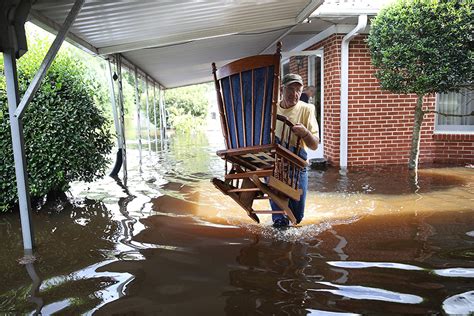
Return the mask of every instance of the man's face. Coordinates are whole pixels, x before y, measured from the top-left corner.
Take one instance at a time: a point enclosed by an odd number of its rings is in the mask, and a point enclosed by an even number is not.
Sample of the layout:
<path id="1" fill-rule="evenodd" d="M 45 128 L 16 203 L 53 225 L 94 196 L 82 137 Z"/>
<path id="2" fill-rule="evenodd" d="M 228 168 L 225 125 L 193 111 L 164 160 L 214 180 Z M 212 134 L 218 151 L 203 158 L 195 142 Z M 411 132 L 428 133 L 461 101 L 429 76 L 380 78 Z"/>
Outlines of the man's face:
<path id="1" fill-rule="evenodd" d="M 287 86 L 283 86 L 283 99 L 286 105 L 291 107 L 297 104 L 300 98 L 302 91 L 303 86 L 296 82 Z"/>

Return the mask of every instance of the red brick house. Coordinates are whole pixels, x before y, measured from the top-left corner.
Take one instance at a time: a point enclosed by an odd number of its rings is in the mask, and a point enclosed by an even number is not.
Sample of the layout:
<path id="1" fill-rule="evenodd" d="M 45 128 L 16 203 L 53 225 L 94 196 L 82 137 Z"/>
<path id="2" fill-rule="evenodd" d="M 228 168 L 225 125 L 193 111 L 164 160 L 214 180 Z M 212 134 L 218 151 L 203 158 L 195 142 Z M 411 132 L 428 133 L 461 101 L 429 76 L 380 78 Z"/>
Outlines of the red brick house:
<path id="1" fill-rule="evenodd" d="M 374 73 L 366 40 L 370 27 L 370 21 L 376 14 L 380 8 L 374 6 L 373 1 L 355 0 L 326 0 L 322 6 L 312 14 L 313 22 L 301 25 L 284 38 L 283 43 L 288 50 L 283 54 L 283 73 L 292 72 L 301 74 L 306 82 L 317 87 L 318 91 L 313 100 L 319 114 L 322 142 L 318 152 L 312 153 L 312 157 L 323 157 L 333 165 L 348 166 L 398 164 L 407 164 L 409 159 L 416 96 L 395 94 L 381 90 Z M 474 117 L 452 118 L 428 114 L 423 122 L 420 150 L 420 163 L 448 163 L 457 164 L 474 163 Z M 427 96 L 425 105 L 427 109 L 459 114 L 471 113 L 474 109 L 473 93 L 466 90 L 459 93 Z M 307 38 L 303 43 L 295 46 L 291 43 L 300 43 L 303 36 Z"/>

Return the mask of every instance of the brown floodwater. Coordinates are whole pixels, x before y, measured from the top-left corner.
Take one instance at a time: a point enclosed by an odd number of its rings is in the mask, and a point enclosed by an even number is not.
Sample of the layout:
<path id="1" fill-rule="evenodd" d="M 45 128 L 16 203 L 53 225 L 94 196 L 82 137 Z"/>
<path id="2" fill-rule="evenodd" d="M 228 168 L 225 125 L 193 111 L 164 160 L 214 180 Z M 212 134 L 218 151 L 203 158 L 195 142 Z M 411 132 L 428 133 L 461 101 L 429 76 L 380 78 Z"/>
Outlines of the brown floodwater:
<path id="1" fill-rule="evenodd" d="M 0 236 L 2 243 L 0 254 L 0 313 L 43 314 L 141 314 L 194 315 L 199 314 L 258 315 L 449 314 L 468 314 L 474 312 L 474 169 L 470 167 L 431 167 L 420 170 L 415 180 L 404 167 L 350 169 L 346 173 L 334 168 L 310 171 L 306 215 L 300 227 L 279 230 L 272 228 L 270 216 L 261 216 L 262 224 L 255 224 L 233 201 L 216 190 L 209 181 L 212 176 L 223 176 L 223 162 L 213 153 L 223 145 L 213 135 L 199 134 L 191 136 L 172 136 L 150 152 L 144 144 L 142 174 L 138 165 L 138 151 L 129 143 L 129 176 L 126 183 L 109 177 L 91 184 L 74 183 L 67 195 L 69 199 L 44 203 L 32 216 L 37 247 L 32 261 L 23 258 L 19 213 L 0 215 Z M 268 208 L 267 201 L 258 201 L 260 208 Z"/>

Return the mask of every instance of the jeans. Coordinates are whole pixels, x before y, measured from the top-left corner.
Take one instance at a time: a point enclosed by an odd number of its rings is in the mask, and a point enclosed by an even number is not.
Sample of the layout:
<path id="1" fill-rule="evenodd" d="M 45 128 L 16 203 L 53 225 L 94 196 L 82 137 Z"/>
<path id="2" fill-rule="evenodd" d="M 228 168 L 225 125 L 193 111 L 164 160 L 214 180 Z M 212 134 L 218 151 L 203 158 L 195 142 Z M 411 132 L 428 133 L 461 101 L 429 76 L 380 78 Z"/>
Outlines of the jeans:
<path id="1" fill-rule="evenodd" d="M 299 178 L 298 184 L 300 189 L 302 189 L 302 193 L 299 201 L 289 199 L 289 207 L 293 213 L 298 223 L 302 221 L 304 214 L 305 202 L 308 184 L 308 168 L 303 168 L 300 173 Z M 286 217 L 284 214 L 272 214 L 272 219 L 275 223 L 275 220 Z M 280 210 L 281 208 L 270 199 L 270 203 L 272 210 Z"/>

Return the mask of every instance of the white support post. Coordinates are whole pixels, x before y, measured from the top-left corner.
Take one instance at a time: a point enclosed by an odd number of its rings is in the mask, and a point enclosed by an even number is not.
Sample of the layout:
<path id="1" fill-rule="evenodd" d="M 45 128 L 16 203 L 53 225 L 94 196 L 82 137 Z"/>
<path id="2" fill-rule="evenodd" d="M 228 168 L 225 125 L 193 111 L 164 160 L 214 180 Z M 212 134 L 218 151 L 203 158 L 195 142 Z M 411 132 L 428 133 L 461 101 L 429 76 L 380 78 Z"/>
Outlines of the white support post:
<path id="1" fill-rule="evenodd" d="M 157 120 L 156 103 L 156 87 L 154 82 L 153 85 L 153 99 L 154 117 L 154 123 L 155 129 L 154 127 L 155 141 L 155 151 L 157 148 L 158 141 L 157 132 Z"/>
<path id="2" fill-rule="evenodd" d="M 26 161 L 24 145 L 22 120 L 15 113 L 19 100 L 16 60 L 14 50 L 4 52 L 4 68 L 6 80 L 8 103 L 9 107 L 10 125 L 15 168 L 20 215 L 22 230 L 23 245 L 25 251 L 32 251 L 34 244 L 34 237 L 31 222 L 31 208 L 26 167 Z"/>
<path id="3" fill-rule="evenodd" d="M 111 103 L 114 122 L 117 139 L 117 146 L 118 148 L 116 156 L 116 161 L 112 171 L 111 170 L 110 176 L 115 177 L 117 176 L 122 166 L 123 162 L 123 158 L 122 147 L 123 143 L 122 139 L 121 130 L 119 119 L 117 111 L 115 93 L 113 76 L 110 59 L 107 61 L 108 71 L 109 84 L 110 96 L 110 101 Z"/>
<path id="4" fill-rule="evenodd" d="M 121 57 L 118 53 L 115 56 L 117 74 L 118 76 L 118 103 L 119 107 L 118 108 L 119 112 L 120 124 L 122 139 L 122 154 L 123 170 L 124 186 L 127 182 L 127 160 L 126 149 L 125 126 L 125 122 L 124 118 L 125 114 L 124 107 L 123 88 L 122 83 L 122 68 Z"/>
<path id="5" fill-rule="evenodd" d="M 5 75 L 7 83 L 7 95 L 9 107 L 9 111 L 15 167 L 21 221 L 23 242 L 25 252 L 32 252 L 34 245 L 34 241 L 31 223 L 31 208 L 26 167 L 26 161 L 24 145 L 22 120 L 21 119 L 27 107 L 33 98 L 56 55 L 70 28 L 86 0 L 76 0 L 51 46 L 46 55 L 38 71 L 30 84 L 23 97 L 20 102 L 18 91 L 18 85 L 17 70 L 14 50 L 9 50 L 4 53 Z"/>
<path id="6" fill-rule="evenodd" d="M 38 71 L 29 86 L 16 110 L 14 115 L 21 118 L 25 111 L 28 105 L 33 98 L 36 92 L 41 84 L 42 80 L 53 61 L 65 38 L 70 28 L 81 9 L 85 1 L 86 0 L 76 0 L 68 15 L 65 20 L 61 29 L 58 33 L 46 55 Z"/>
<path id="7" fill-rule="evenodd" d="M 150 130 L 150 126 L 149 107 L 149 102 L 148 83 L 148 77 L 146 77 L 146 111 L 147 135 L 148 145 L 149 155 L 151 155 L 151 145 Z"/>
<path id="8" fill-rule="evenodd" d="M 140 104 L 140 100 L 138 84 L 138 72 L 136 66 L 135 69 L 135 92 L 136 100 L 137 120 L 137 135 L 138 139 L 139 159 L 139 172 L 142 173 L 142 151 L 141 132 L 141 118 L 140 111 L 141 107 Z"/>
<path id="9" fill-rule="evenodd" d="M 115 93 L 113 78 L 113 74 L 110 60 L 108 60 L 108 76 L 109 80 L 110 98 L 112 108 L 112 112 L 113 116 L 115 129 L 117 136 L 117 145 L 120 150 L 122 148 L 121 131 L 119 119 L 117 111 Z"/>
<path id="10" fill-rule="evenodd" d="M 343 38 L 341 45 L 341 73 L 340 106 L 340 169 L 346 169 L 348 165 L 348 118 L 349 120 L 348 111 L 348 94 L 349 90 L 348 86 L 349 80 L 349 42 L 365 28 L 367 24 L 367 15 L 360 15 L 358 19 L 358 23 L 356 27 Z"/>
<path id="11" fill-rule="evenodd" d="M 164 98 L 164 91 L 160 86 L 160 110 L 161 128 L 161 133 L 162 139 L 166 138 L 166 114 Z"/>

